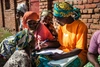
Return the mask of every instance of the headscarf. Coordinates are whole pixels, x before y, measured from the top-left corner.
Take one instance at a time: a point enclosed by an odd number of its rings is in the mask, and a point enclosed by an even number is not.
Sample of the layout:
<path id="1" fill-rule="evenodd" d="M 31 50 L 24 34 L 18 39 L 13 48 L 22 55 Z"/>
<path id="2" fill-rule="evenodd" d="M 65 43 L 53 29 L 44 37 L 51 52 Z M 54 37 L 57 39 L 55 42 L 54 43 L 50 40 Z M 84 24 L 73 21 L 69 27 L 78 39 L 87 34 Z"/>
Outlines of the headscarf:
<path id="1" fill-rule="evenodd" d="M 42 18 L 44 16 L 48 16 L 52 18 L 53 16 L 51 10 L 43 10 L 41 14 Z"/>
<path id="2" fill-rule="evenodd" d="M 24 29 L 24 30 L 19 32 L 15 35 L 15 39 L 13 40 L 17 43 L 16 44 L 17 49 L 22 49 L 28 46 L 30 41 L 32 41 L 33 37 L 31 34 L 30 35 L 28 29 Z"/>
<path id="3" fill-rule="evenodd" d="M 20 11 L 24 13 L 27 11 L 28 11 L 28 9 L 25 3 L 21 3 L 19 4 L 18 4 L 17 8 L 17 12 L 21 12 Z"/>
<path id="4" fill-rule="evenodd" d="M 56 17 L 68 17 L 72 15 L 75 15 L 74 18 L 76 20 L 81 16 L 80 9 L 76 8 L 73 7 L 73 6 L 66 2 L 57 2 L 59 3 L 55 3 L 54 6 L 54 10 L 53 15 Z"/>
<path id="5" fill-rule="evenodd" d="M 39 19 L 39 15 L 36 13 L 32 11 L 28 11 L 24 14 L 23 19 L 23 26 L 24 28 L 28 28 L 27 21 L 29 19 L 37 21 Z"/>

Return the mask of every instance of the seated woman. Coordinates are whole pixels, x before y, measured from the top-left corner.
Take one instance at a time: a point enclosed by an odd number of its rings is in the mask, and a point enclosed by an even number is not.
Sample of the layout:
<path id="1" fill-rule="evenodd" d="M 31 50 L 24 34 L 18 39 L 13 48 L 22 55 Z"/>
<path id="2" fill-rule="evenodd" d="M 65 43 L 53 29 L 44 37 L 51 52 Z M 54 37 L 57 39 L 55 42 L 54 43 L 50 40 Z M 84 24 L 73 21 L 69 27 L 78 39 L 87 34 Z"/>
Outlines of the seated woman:
<path id="1" fill-rule="evenodd" d="M 0 55 L 2 58 L 4 58 L 4 59 L 9 59 L 10 56 L 13 54 L 14 51 L 16 50 L 16 43 L 17 41 L 15 40 L 16 34 L 8 37 L 6 38 L 0 43 Z M 34 22 L 36 22 L 37 21 L 38 17 L 36 17 L 35 19 L 33 18 Z M 35 16 L 39 16 L 35 13 L 33 14 L 33 17 Z M 31 32 L 33 30 L 34 31 L 34 28 L 33 29 L 30 29 Z M 27 30 L 26 28 L 24 31 Z M 21 32 L 23 32 L 22 30 Z M 28 29 L 29 30 L 29 29 Z"/>
<path id="2" fill-rule="evenodd" d="M 16 43 L 15 42 L 16 46 L 16 50 L 15 51 L 11 56 L 3 67 L 31 67 L 31 60 L 30 55 L 33 49 L 35 49 L 35 39 L 33 35 L 33 33 L 32 33 L 28 30 L 24 30 L 22 31 L 17 33 L 14 40 Z"/>
<path id="3" fill-rule="evenodd" d="M 100 34 L 100 30 L 99 30 L 95 32 L 91 38 L 88 50 L 87 56 L 89 61 L 84 67 L 100 67 L 100 50 L 99 45 L 100 47 L 100 41 L 99 43 L 100 39 L 99 41 Z"/>
<path id="4" fill-rule="evenodd" d="M 53 16 L 52 12 L 49 10 L 43 10 L 41 13 L 41 15 L 40 22 L 44 24 L 49 30 L 54 37 L 57 38 L 57 33 L 55 28 L 54 28 L 52 20 Z"/>
<path id="5" fill-rule="evenodd" d="M 82 66 L 86 63 L 87 59 L 87 30 L 88 30 L 86 25 L 80 20 L 79 19 L 80 15 L 81 16 L 80 10 L 78 8 L 74 8 L 73 6 L 66 2 L 59 2 L 54 4 L 54 8 L 53 15 L 55 16 L 56 22 L 60 24 L 59 28 L 58 29 L 58 40 L 61 45 L 59 49 L 60 49 L 65 53 L 57 54 L 58 53 L 49 56 L 49 58 L 43 55 L 40 55 L 40 56 L 37 62 L 38 62 L 37 65 L 37 67 L 50 67 L 52 66 L 48 65 L 48 63 L 51 59 L 56 60 L 62 59 L 78 55 L 78 58 L 76 59 L 71 63 L 67 66 L 65 67 L 84 67 Z"/>
<path id="6" fill-rule="evenodd" d="M 36 43 L 36 49 L 39 49 L 39 50 L 43 48 L 48 48 L 48 47 L 58 47 L 59 45 L 58 44 L 57 45 L 55 43 L 57 43 L 57 42 L 54 42 L 53 46 L 52 44 L 49 44 L 50 45 L 46 44 L 46 43 L 50 43 L 51 41 L 54 41 L 54 38 L 50 31 L 48 29 L 44 24 L 42 24 L 40 21 L 37 21 L 38 22 L 32 23 L 33 19 L 37 19 L 38 18 L 38 15 L 32 11 L 28 11 L 26 12 L 23 17 L 23 26 L 24 28 L 28 28 L 30 31 L 32 28 L 35 29 L 32 31 L 33 32 L 34 36 L 36 38 L 36 41 L 37 43 Z M 47 40 L 47 42 L 41 46 L 41 45 L 38 45 L 41 44 L 41 42 L 45 41 L 45 40 Z M 28 27 L 28 25 L 27 25 L 27 21 L 31 22 L 29 24 L 30 26 Z M 36 15 L 34 16 L 34 15 Z M 50 41 L 50 42 L 49 41 Z"/>

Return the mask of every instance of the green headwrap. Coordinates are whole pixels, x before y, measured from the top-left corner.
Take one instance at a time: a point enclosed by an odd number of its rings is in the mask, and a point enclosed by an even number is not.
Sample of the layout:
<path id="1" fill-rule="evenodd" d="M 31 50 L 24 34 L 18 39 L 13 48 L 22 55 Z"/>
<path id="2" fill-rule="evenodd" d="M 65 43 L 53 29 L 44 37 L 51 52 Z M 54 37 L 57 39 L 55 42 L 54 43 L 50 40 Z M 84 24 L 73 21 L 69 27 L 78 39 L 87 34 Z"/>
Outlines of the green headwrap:
<path id="1" fill-rule="evenodd" d="M 75 8 L 73 6 L 66 2 L 57 2 L 59 3 L 55 3 L 54 6 L 54 10 L 53 15 L 56 17 L 68 17 L 72 15 L 75 15 L 75 17 L 74 17 L 76 21 L 81 15 L 80 10 L 81 9 Z"/>

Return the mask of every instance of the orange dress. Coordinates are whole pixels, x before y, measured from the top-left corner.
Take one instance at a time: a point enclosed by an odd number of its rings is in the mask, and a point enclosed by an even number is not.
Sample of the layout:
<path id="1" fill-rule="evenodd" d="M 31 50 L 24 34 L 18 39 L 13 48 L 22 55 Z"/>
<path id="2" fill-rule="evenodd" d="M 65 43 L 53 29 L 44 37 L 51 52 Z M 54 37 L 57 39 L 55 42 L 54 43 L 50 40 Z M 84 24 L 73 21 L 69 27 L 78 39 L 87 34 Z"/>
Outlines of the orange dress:
<path id="1" fill-rule="evenodd" d="M 65 26 L 60 26 L 58 30 L 59 34 L 58 32 L 58 40 L 60 43 L 61 44 L 60 49 L 64 51 L 65 52 L 69 52 L 74 49 L 76 48 L 81 49 L 82 49 L 81 53 L 78 55 L 81 60 L 82 60 L 83 64 L 86 62 L 87 58 L 87 27 L 83 22 L 79 20 L 75 20 L 73 23 L 64 25 Z"/>

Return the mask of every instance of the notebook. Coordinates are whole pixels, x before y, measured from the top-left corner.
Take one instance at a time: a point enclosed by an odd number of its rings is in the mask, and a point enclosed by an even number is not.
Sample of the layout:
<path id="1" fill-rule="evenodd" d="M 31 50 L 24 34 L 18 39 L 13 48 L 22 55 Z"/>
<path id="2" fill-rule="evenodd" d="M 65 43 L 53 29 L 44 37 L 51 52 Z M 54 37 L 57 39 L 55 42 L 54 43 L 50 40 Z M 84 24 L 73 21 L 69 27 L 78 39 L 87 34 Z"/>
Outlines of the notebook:
<path id="1" fill-rule="evenodd" d="M 68 65 L 77 58 L 78 58 L 78 55 L 73 56 L 71 57 L 58 60 L 52 60 L 49 62 L 47 63 L 50 65 L 54 67 L 55 66 L 62 67 L 66 67 Z"/>

